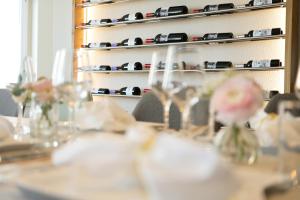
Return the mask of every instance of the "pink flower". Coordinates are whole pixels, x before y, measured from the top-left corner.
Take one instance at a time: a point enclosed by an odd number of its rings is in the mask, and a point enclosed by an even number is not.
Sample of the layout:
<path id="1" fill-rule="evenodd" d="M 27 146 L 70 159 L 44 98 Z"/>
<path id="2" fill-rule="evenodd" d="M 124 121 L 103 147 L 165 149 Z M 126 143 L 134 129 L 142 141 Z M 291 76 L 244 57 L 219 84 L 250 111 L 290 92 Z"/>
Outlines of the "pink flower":
<path id="1" fill-rule="evenodd" d="M 54 100 L 54 89 L 52 83 L 49 79 L 41 79 L 36 82 L 31 84 L 30 89 L 31 89 L 33 93 L 35 93 L 38 100 L 42 102 L 48 102 L 48 103 Z"/>
<path id="2" fill-rule="evenodd" d="M 234 123 L 241 123 L 246 121 L 257 112 L 257 111 L 263 104 L 263 93 L 261 88 L 254 80 L 238 75 L 224 82 L 223 85 L 216 89 L 212 97 L 211 104 L 212 109 L 216 114 L 216 119 L 221 122 L 227 125 L 230 125 Z"/>

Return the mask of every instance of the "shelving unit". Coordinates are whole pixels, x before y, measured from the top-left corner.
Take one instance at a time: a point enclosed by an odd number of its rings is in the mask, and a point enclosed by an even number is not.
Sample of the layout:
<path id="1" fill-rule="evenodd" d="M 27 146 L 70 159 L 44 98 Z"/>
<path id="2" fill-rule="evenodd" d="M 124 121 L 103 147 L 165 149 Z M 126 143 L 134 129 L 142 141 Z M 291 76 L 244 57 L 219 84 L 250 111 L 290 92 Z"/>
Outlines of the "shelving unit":
<path id="1" fill-rule="evenodd" d="M 80 49 L 89 50 L 108 50 L 127 49 L 146 48 L 164 47 L 172 45 L 200 45 L 219 44 L 233 43 L 240 42 L 259 41 L 267 40 L 284 39 L 285 37 L 285 35 L 272 35 L 274 36 L 254 37 L 237 38 L 227 39 L 211 40 L 195 41 L 183 42 L 177 43 L 173 43 L 153 44 L 146 45 L 126 46 L 111 47 L 95 48 L 82 48 Z"/>
<path id="2" fill-rule="evenodd" d="M 183 71 L 187 73 L 202 72 L 212 72 L 231 71 L 263 71 L 261 72 L 270 71 L 283 70 L 286 68 L 282 67 L 268 67 L 264 68 L 233 68 L 215 69 L 211 69 L 193 70 L 176 70 L 179 71 Z M 116 71 L 106 71 L 88 70 L 78 70 L 78 72 L 83 72 L 102 73 L 106 74 L 121 73 L 149 73 L 149 70 L 144 70 L 126 71 L 120 71 L 122 70 Z M 159 70 L 157 71 L 163 72 L 163 70 Z"/>
<path id="3" fill-rule="evenodd" d="M 191 0 L 166 0 L 162 1 L 138 0 L 121 0 L 117 1 L 109 0 L 98 3 L 86 3 L 82 4 L 80 0 L 74 0 L 75 18 L 75 23 L 74 27 L 75 35 L 75 43 L 74 48 L 85 50 L 92 56 L 92 61 L 91 65 L 102 65 L 116 66 L 121 63 L 133 62 L 150 63 L 152 51 L 166 51 L 166 47 L 171 45 L 184 46 L 192 45 L 197 48 L 201 49 L 200 57 L 193 57 L 189 58 L 188 62 L 195 66 L 202 63 L 206 60 L 213 61 L 231 60 L 234 63 L 242 63 L 249 60 L 280 59 L 283 65 L 282 67 L 267 68 L 241 68 L 219 69 L 185 70 L 185 72 L 190 73 L 192 78 L 194 72 L 205 72 L 214 79 L 217 73 L 231 70 L 240 72 L 254 77 L 258 82 L 262 84 L 265 90 L 278 90 L 283 92 L 283 87 L 281 87 L 287 78 L 286 71 L 290 71 L 289 59 L 288 61 L 284 51 L 290 47 L 284 41 L 289 40 L 290 34 L 290 30 L 285 21 L 286 15 L 286 10 L 290 9 L 291 2 L 296 0 L 287 0 L 288 2 L 267 5 L 248 7 L 241 5 L 251 0 L 220 0 L 216 3 L 233 3 L 237 5 L 234 9 L 208 12 L 190 13 L 192 8 L 202 8 L 206 5 L 212 4 L 210 0 L 195 1 Z M 285 34 L 272 36 L 248 38 L 236 38 L 221 40 L 199 41 L 191 41 L 179 43 L 149 44 L 122 47 L 124 46 L 99 48 L 81 48 L 82 45 L 86 45 L 90 42 L 119 42 L 130 37 L 140 37 L 144 39 L 155 36 L 160 33 L 169 33 L 184 32 L 191 36 L 197 35 L 201 36 L 206 33 L 231 32 L 240 34 L 244 34 L 251 30 L 255 30 L 269 28 L 278 28 L 282 28 Z M 73 69 L 76 77 L 79 73 L 92 72 L 95 79 L 95 88 L 120 88 L 126 86 L 139 86 L 142 88 L 147 88 L 147 77 L 150 70 L 128 71 L 106 71 L 84 70 Z M 90 20 L 103 19 L 117 19 L 126 14 L 138 12 L 145 13 L 152 12 L 160 7 L 179 6 L 186 5 L 190 10 L 189 14 L 156 18 L 156 17 L 133 21 L 119 22 L 97 25 L 82 25 Z M 95 98 L 109 97 L 113 98 L 127 110 L 131 112 L 141 96 L 106 95 L 92 94 Z"/>
<path id="4" fill-rule="evenodd" d="M 210 17 L 220 16 L 224 14 L 233 14 L 246 12 L 271 9 L 277 8 L 281 8 L 286 6 L 286 3 L 275 3 L 277 4 L 265 5 L 258 6 L 244 7 L 237 7 L 233 9 L 206 12 L 194 13 L 172 16 L 161 17 L 157 18 L 158 17 L 152 18 L 147 18 L 139 20 L 131 21 L 119 22 L 102 24 L 100 25 L 84 25 L 76 26 L 76 29 L 86 29 L 99 28 L 116 26 L 125 25 L 135 24 L 146 23 L 152 23 L 170 20 L 183 19 L 199 18 Z"/>

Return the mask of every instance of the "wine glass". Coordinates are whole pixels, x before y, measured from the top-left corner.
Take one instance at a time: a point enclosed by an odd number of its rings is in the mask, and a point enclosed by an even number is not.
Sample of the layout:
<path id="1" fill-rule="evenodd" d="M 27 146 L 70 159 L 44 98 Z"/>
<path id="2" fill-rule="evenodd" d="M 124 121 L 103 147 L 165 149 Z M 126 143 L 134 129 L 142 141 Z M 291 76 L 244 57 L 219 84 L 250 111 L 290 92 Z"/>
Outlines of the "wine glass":
<path id="1" fill-rule="evenodd" d="M 89 96 L 92 83 L 92 81 L 90 73 L 85 73 L 84 75 L 80 76 L 78 80 L 75 80 L 72 76 L 73 67 L 81 66 L 89 66 L 89 55 L 85 52 L 80 50 L 75 52 L 74 54 L 66 51 L 65 48 L 61 50 L 57 51 L 54 63 L 53 70 L 52 78 L 53 84 L 56 88 L 57 97 L 68 105 L 69 112 L 68 117 L 68 121 L 69 127 L 71 134 L 76 132 L 75 118 L 75 114 L 76 110 L 82 102 L 86 100 Z"/>
<path id="2" fill-rule="evenodd" d="M 300 65 L 298 68 L 298 71 L 295 83 L 295 93 L 298 99 L 300 99 Z"/>
<path id="3" fill-rule="evenodd" d="M 160 101 L 163 107 L 163 111 L 164 129 L 168 129 L 169 127 L 169 113 L 171 104 L 171 100 L 168 96 L 167 92 L 162 88 L 163 80 L 164 69 L 164 65 L 163 61 L 165 60 L 165 55 L 158 51 L 157 51 L 153 53 L 152 58 L 151 66 L 149 74 L 148 81 L 149 86 Z"/>
<path id="4" fill-rule="evenodd" d="M 36 67 L 34 66 L 32 58 L 27 56 L 28 57 L 25 57 L 21 66 L 17 84 L 13 86 L 12 92 L 13 98 L 18 105 L 18 115 L 17 122 L 14 135 L 14 139 L 17 140 L 22 140 L 27 137 L 29 136 L 30 131 L 29 127 L 24 125 L 23 123 L 23 119 L 25 112 L 26 105 L 30 102 L 31 95 L 29 94 L 31 93 L 26 90 L 26 85 L 33 82 L 37 80 L 37 78 Z"/>
<path id="5" fill-rule="evenodd" d="M 204 75 L 202 71 L 198 70 L 194 70 L 192 74 L 187 71 L 189 64 L 185 62 L 192 53 L 197 53 L 197 49 L 189 46 L 182 46 L 178 47 L 174 46 L 169 46 L 166 61 L 166 67 L 164 75 L 163 88 L 168 94 L 168 95 L 178 108 L 182 116 L 181 125 L 182 132 L 187 132 L 189 128 L 190 124 L 190 108 L 198 102 L 200 93 L 202 80 Z"/>

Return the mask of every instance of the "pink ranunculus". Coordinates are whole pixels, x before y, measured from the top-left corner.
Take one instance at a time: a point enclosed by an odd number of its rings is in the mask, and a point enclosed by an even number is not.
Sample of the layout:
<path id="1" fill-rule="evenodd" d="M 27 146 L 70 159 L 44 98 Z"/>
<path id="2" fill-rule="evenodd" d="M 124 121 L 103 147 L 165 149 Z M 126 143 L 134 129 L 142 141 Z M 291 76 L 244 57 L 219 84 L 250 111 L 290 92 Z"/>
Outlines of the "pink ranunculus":
<path id="1" fill-rule="evenodd" d="M 48 103 L 54 100 L 54 89 L 51 80 L 47 79 L 42 79 L 36 82 L 31 85 L 31 90 L 35 93 L 38 100 L 45 103 L 45 102 L 49 102 Z"/>
<path id="2" fill-rule="evenodd" d="M 38 93 L 42 92 L 51 91 L 53 90 L 53 86 L 51 81 L 48 79 L 42 79 L 32 84 L 31 87 L 33 91 L 34 92 Z"/>
<path id="3" fill-rule="evenodd" d="M 212 109 L 216 114 L 216 119 L 221 122 L 227 125 L 230 125 L 234 123 L 241 123 L 246 121 L 257 112 L 257 111 L 263 104 L 263 93 L 261 87 L 253 80 L 243 76 L 239 75 L 233 77 L 226 81 L 218 88 L 217 88 L 212 97 L 211 104 Z"/>

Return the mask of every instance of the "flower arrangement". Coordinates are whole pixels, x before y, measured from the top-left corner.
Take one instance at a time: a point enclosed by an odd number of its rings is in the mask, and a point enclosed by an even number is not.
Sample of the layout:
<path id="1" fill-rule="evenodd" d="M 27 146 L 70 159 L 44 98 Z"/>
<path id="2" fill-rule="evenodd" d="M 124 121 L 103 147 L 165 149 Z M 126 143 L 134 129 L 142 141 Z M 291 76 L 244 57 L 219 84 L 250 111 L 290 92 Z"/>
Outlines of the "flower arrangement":
<path id="1" fill-rule="evenodd" d="M 257 159 L 257 153 L 258 143 L 255 135 L 245 128 L 244 123 L 262 107 L 264 99 L 263 96 L 263 92 L 260 86 L 253 80 L 247 77 L 241 75 L 237 75 L 231 77 L 216 89 L 211 100 L 211 109 L 215 115 L 216 120 L 227 126 L 227 128 L 223 129 L 217 137 L 216 142 L 221 152 L 233 158 L 238 161 L 245 161 L 251 164 Z"/>
<path id="2" fill-rule="evenodd" d="M 48 79 L 44 77 L 40 77 L 37 82 L 27 84 L 25 87 L 32 95 L 32 96 L 36 102 L 36 103 L 40 105 L 42 112 L 41 119 L 39 120 L 43 120 L 43 118 L 47 120 L 49 124 L 49 126 L 52 126 L 52 122 L 49 116 L 49 111 L 51 111 L 53 107 L 53 104 L 56 102 L 54 94 L 54 88 L 52 84 L 51 80 Z"/>

